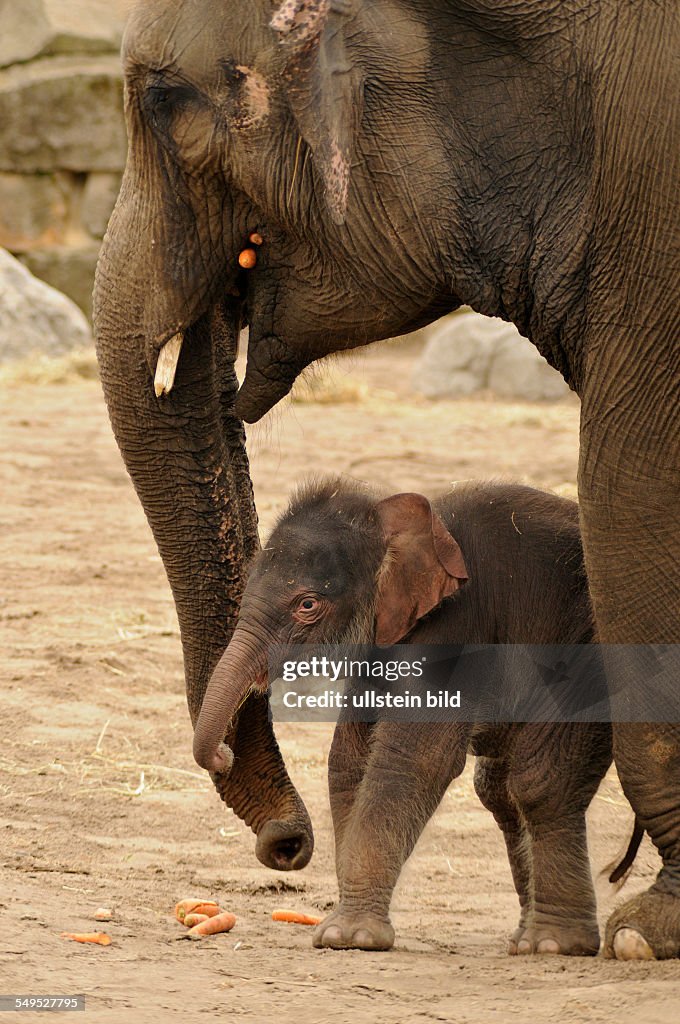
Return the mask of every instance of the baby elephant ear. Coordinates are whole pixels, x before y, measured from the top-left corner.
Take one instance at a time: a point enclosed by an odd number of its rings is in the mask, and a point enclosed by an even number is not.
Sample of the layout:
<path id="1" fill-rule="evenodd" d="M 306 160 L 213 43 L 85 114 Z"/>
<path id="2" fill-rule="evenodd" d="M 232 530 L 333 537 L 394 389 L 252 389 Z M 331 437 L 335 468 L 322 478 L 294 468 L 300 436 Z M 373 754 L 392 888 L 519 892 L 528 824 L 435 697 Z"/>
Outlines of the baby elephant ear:
<path id="1" fill-rule="evenodd" d="M 376 643 L 387 646 L 399 642 L 413 627 L 416 622 L 462 586 L 469 577 L 460 548 L 424 496 L 416 493 L 401 493 L 377 503 L 376 510 L 387 545 L 387 552 L 380 575 L 376 617 Z"/>
<path id="2" fill-rule="evenodd" d="M 352 7 L 352 0 L 284 0 L 271 20 L 271 26 L 278 34 L 287 58 L 283 76 L 289 102 L 300 133 L 312 152 L 314 163 L 324 183 L 325 200 L 333 221 L 338 224 L 344 223 L 347 201 L 351 158 L 361 113 L 360 90 L 357 86 L 358 78 L 348 61 L 344 37 L 344 22 Z"/>

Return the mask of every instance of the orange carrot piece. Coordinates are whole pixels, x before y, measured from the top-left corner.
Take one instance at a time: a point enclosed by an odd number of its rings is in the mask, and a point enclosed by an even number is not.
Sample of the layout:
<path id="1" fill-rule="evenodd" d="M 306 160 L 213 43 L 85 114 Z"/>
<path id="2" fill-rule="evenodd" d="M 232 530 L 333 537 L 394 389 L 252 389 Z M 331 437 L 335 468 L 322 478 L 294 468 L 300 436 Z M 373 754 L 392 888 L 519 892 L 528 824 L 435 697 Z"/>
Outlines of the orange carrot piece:
<path id="1" fill-rule="evenodd" d="M 230 931 L 236 923 L 236 918 L 234 914 L 229 912 L 223 912 L 192 927 L 187 934 L 191 936 L 201 937 Z"/>
<path id="2" fill-rule="evenodd" d="M 112 943 L 111 937 L 105 933 L 77 933 L 61 932 L 61 938 L 72 940 L 82 943 L 92 943 L 107 946 Z"/>
<path id="3" fill-rule="evenodd" d="M 200 904 L 193 909 L 192 913 L 204 915 L 210 918 L 222 913 L 222 911 L 218 904 L 208 901 L 210 902 L 204 902 Z"/>
<path id="4" fill-rule="evenodd" d="M 322 918 L 293 911 L 287 910 L 275 910 L 272 914 L 272 920 L 282 922 L 313 926 L 317 925 L 321 922 Z"/>
<path id="5" fill-rule="evenodd" d="M 180 923 L 184 923 L 185 916 L 190 913 L 203 913 L 209 916 L 214 916 L 221 912 L 218 904 L 214 901 L 199 899 L 186 899 L 177 903 L 175 907 L 175 914 L 176 918 Z"/>
<path id="6" fill-rule="evenodd" d="M 245 249 L 239 254 L 238 261 L 241 268 L 248 270 L 253 269 L 257 263 L 257 255 L 254 249 L 250 248 Z"/>
<path id="7" fill-rule="evenodd" d="M 191 913 L 186 915 L 183 922 L 187 928 L 191 928 L 205 921 L 210 919 L 210 915 L 199 913 Z"/>

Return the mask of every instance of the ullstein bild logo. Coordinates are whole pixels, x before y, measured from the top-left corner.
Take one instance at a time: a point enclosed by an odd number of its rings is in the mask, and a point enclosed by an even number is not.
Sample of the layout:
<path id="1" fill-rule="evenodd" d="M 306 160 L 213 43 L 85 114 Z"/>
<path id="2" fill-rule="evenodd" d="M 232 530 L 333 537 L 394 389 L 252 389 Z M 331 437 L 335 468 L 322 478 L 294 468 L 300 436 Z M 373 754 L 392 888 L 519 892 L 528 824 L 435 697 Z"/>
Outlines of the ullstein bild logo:
<path id="1" fill-rule="evenodd" d="M 389 648 L 306 644 L 270 650 L 270 704 L 273 718 L 283 721 L 456 721 L 472 723 L 543 722 L 680 722 L 680 645 L 399 645 Z"/>

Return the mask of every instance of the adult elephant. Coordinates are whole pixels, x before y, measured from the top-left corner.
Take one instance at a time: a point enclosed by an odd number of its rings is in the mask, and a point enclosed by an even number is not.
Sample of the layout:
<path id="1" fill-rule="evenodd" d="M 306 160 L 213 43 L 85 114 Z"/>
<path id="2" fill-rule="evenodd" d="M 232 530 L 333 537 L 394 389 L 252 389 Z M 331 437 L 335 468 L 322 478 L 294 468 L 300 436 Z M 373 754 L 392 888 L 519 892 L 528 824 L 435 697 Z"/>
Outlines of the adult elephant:
<path id="1" fill-rule="evenodd" d="M 461 304 L 514 321 L 583 399 L 579 485 L 585 547 L 600 638 L 615 643 L 680 641 L 678 445 L 680 425 L 677 310 L 680 246 L 679 64 L 680 12 L 676 0 L 531 0 L 282 0 L 145 0 L 131 17 L 124 44 L 130 159 L 99 261 L 95 298 L 97 341 L 103 381 L 115 433 L 154 532 L 176 599 L 184 649 L 189 707 L 195 721 L 208 679 L 234 627 L 247 559 L 257 546 L 256 521 L 240 422 L 257 420 L 281 398 L 304 366 L 327 353 L 413 330 Z M 616 727 L 616 757 L 625 791 L 664 859 L 653 889 L 625 906 L 610 923 L 607 948 L 621 957 L 676 956 L 680 951 L 680 726 Z M 286 773 L 261 698 L 249 697 L 225 737 L 235 756 L 231 770 L 212 775 L 224 799 L 258 834 L 259 858 L 276 867 L 302 867 L 311 856 L 312 834 L 306 812 Z M 233 365 L 238 329 L 250 325 L 247 374 L 238 394 Z M 253 232 L 263 237 L 255 270 L 242 270 L 237 259 Z"/>

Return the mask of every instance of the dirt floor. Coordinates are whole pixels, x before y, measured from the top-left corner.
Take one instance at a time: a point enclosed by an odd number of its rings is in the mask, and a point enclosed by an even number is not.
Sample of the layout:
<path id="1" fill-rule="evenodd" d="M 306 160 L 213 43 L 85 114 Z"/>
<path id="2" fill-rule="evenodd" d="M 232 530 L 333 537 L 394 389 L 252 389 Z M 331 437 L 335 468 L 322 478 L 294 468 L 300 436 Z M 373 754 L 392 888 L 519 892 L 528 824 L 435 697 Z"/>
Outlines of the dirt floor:
<path id="1" fill-rule="evenodd" d="M 397 946 L 388 954 L 312 950 L 309 929 L 271 923 L 270 912 L 279 906 L 324 913 L 336 895 L 324 767 L 333 727 L 289 724 L 278 729 L 284 755 L 314 821 L 317 845 L 311 865 L 299 875 L 274 874 L 254 860 L 254 836 L 221 805 L 208 779 L 193 763 L 176 622 L 170 595 L 148 528 L 114 445 L 98 383 L 75 374 L 73 362 L 62 374 L 37 363 L 0 380 L 1 431 L 0 616 L 2 663 L 0 779 L 0 994 L 86 995 L 86 1021 L 191 1021 L 207 1010 L 260 1022 L 410 1022 L 571 1021 L 665 1024 L 677 1021 L 680 963 L 632 963 L 560 958 L 508 958 L 505 939 L 516 923 L 516 902 L 500 834 L 472 791 L 470 771 L 453 784 L 403 873 L 392 907 Z M 337 470 L 364 479 L 435 493 L 455 479 L 498 474 L 574 494 L 579 406 L 575 400 L 552 406 L 499 403 L 486 398 L 434 404 L 415 398 L 407 389 L 414 348 L 402 345 L 338 363 L 332 381 L 324 379 L 250 432 L 250 452 L 263 531 L 267 531 L 293 483 L 312 470 Z M 595 875 L 624 847 L 633 819 L 613 773 L 604 782 L 590 811 L 590 841 Z M 186 942 L 170 911 L 178 899 L 197 894 L 214 897 L 239 916 L 234 932 L 198 943 Z M 108 949 L 61 940 L 61 930 L 92 931 L 94 910 L 103 905 L 114 909 Z M 646 841 L 624 893 L 648 885 L 659 864 Z M 603 921 L 618 897 L 601 878 L 597 883 Z"/>

